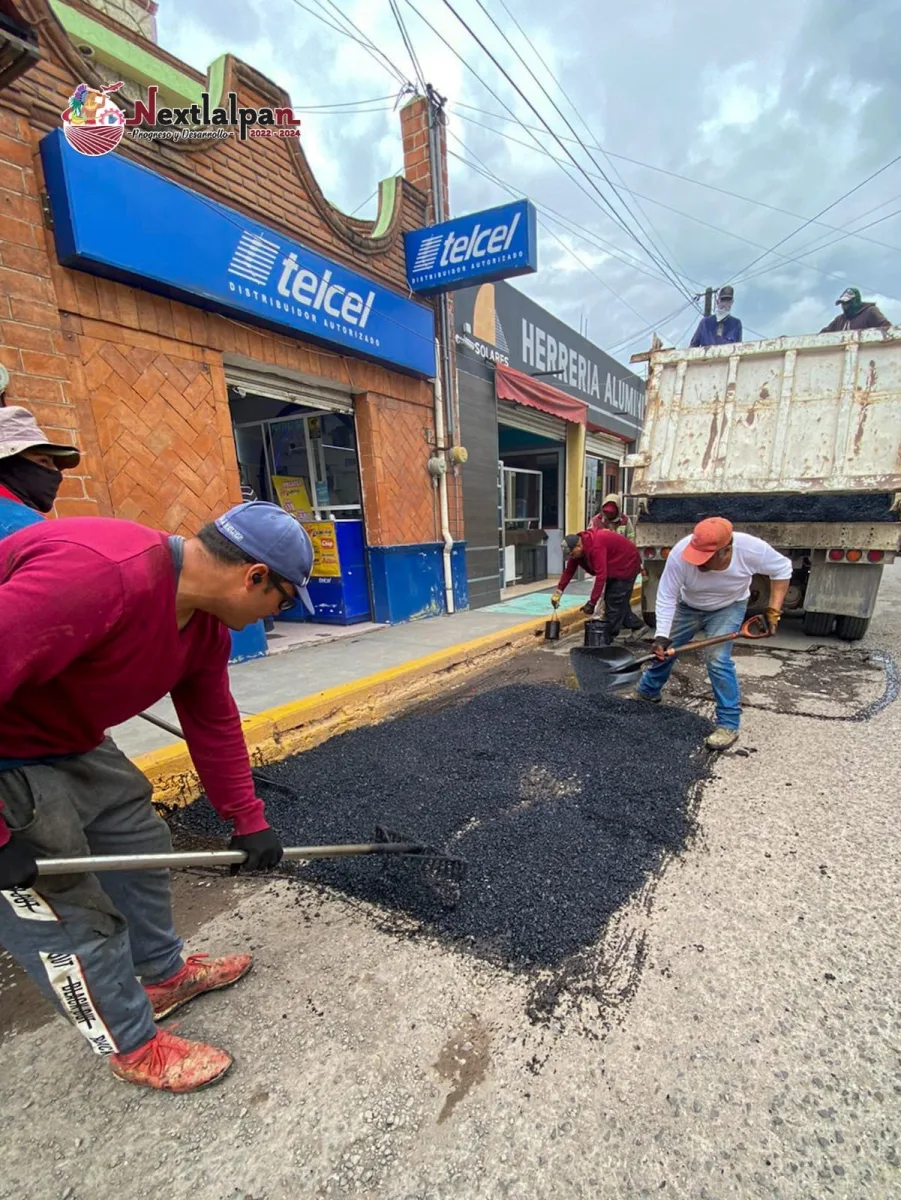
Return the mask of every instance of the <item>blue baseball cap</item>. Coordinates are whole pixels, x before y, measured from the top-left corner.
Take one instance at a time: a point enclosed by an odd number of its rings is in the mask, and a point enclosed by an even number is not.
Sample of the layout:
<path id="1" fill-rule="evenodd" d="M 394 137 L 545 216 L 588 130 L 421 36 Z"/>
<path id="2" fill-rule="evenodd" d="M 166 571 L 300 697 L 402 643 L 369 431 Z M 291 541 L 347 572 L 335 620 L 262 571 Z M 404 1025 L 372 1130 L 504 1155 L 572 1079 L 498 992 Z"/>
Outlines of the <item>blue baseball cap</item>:
<path id="1" fill-rule="evenodd" d="M 311 616 L 316 614 L 306 589 L 312 572 L 314 557 L 312 544 L 306 531 L 297 519 L 278 505 L 263 501 L 250 501 L 239 504 L 215 520 L 214 524 L 222 535 L 256 561 L 268 567 L 294 586 L 298 598 Z"/>

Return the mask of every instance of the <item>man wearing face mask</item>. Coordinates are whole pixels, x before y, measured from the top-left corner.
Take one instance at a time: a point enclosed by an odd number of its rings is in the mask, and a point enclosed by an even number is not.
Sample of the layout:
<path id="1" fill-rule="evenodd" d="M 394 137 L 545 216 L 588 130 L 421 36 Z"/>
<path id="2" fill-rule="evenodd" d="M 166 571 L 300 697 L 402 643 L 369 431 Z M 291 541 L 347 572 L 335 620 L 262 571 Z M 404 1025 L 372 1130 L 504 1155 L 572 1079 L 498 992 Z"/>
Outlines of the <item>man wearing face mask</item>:
<path id="1" fill-rule="evenodd" d="M 730 314 L 734 299 L 734 291 L 730 284 L 719 289 L 716 300 L 715 313 L 702 318 L 690 342 L 690 347 L 703 347 L 731 343 L 742 343 L 742 326 L 740 320 Z"/>
<path id="2" fill-rule="evenodd" d="M 820 331 L 821 333 L 874 328 L 886 329 L 891 328 L 891 323 L 873 302 L 862 302 L 860 291 L 856 288 L 847 288 L 835 303 L 841 307 L 842 313 Z"/>
<path id="3" fill-rule="evenodd" d="M 63 478 L 61 471 L 78 467 L 81 453 L 74 447 L 50 442 L 38 426 L 31 413 L 22 406 L 0 407 L 0 539 L 42 519 L 41 515 L 51 511 Z"/>

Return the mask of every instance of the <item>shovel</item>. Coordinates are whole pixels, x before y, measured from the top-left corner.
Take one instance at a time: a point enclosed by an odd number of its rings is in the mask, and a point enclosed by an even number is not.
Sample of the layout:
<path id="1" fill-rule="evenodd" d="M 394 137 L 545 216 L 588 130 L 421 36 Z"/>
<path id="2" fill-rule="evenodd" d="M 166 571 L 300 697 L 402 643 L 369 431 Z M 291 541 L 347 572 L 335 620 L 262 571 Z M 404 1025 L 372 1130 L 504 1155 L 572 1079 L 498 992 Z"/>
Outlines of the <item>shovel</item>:
<path id="1" fill-rule="evenodd" d="M 609 646 L 593 648 L 582 646 L 571 649 L 570 658 L 580 689 L 589 694 L 598 694 L 634 686 L 642 674 L 641 668 L 648 663 L 660 661 L 654 653 L 635 658 L 625 646 Z M 691 642 L 667 652 L 667 658 L 740 639 L 759 640 L 770 636 L 764 616 L 757 615 L 746 620 L 737 632 Z"/>

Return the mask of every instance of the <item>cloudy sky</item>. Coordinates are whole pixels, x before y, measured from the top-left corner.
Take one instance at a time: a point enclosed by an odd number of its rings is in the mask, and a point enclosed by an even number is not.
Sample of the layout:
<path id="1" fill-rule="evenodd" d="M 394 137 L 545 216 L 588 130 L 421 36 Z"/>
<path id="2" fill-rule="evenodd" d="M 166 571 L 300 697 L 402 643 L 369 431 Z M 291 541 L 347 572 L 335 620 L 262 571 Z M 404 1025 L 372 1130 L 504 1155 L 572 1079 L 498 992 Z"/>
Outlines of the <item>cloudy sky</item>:
<path id="1" fill-rule="evenodd" d="M 524 194 L 540 206 L 540 272 L 515 283 L 532 297 L 621 359 L 647 346 L 652 326 L 669 342 L 686 342 L 697 321 L 686 295 L 733 280 L 746 338 L 816 331 L 835 315 L 834 300 L 850 283 L 901 324 L 901 161 L 888 165 L 901 151 L 901 0 L 738 0 L 719 6 L 704 0 L 642 0 L 452 0 L 454 8 L 511 77 L 511 84 L 441 0 L 411 0 L 454 49 L 446 47 L 406 0 L 397 0 L 424 78 L 448 99 L 452 212 L 467 213 Z M 374 216 L 376 182 L 402 168 L 398 118 L 393 106 L 400 78 L 359 43 L 329 27 L 346 15 L 406 79 L 417 78 L 387 0 L 160 0 L 159 44 L 200 70 L 228 50 L 287 89 L 302 113 L 305 150 L 328 197 L 345 211 Z"/>

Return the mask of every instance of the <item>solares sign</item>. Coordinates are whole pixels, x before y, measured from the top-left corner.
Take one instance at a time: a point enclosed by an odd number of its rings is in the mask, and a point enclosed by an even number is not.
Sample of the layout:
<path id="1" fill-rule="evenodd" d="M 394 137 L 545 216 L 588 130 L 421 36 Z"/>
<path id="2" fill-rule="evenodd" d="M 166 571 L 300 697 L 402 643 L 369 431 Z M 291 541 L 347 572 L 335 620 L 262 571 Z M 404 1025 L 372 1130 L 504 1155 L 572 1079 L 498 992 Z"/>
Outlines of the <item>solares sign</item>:
<path id="1" fill-rule="evenodd" d="M 535 206 L 527 200 L 519 200 L 499 207 L 471 214 L 405 234 L 405 249 L 408 284 L 413 293 L 432 294 L 537 271 L 537 224 Z"/>

